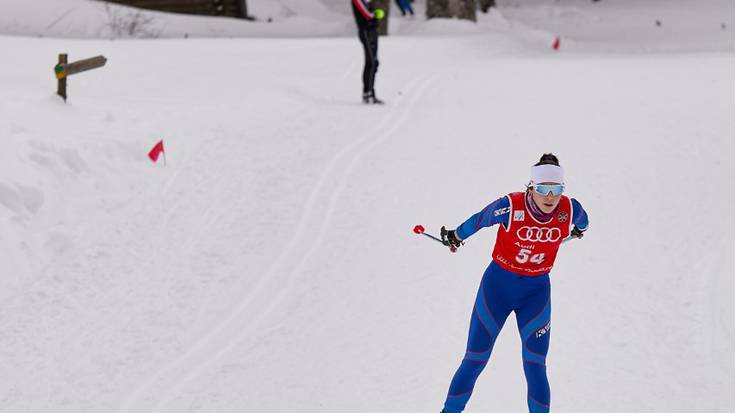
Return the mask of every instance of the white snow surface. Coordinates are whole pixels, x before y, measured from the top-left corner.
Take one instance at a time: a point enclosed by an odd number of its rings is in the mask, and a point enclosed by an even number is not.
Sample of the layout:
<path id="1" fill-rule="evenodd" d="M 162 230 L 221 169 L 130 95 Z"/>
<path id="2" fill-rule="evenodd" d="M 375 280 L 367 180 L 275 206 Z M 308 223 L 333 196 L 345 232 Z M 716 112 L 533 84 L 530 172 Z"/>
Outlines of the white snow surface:
<path id="1" fill-rule="evenodd" d="M 348 9 L 332 0 L 250 1 L 254 15 L 273 13 L 273 24 L 155 13 L 163 28 L 157 40 L 119 39 L 104 30 L 104 8 L 95 2 L 2 0 L 0 8 L 0 218 L 0 412 L 325 412 L 438 412 L 462 355 L 476 287 L 489 260 L 496 228 L 481 230 L 456 255 L 410 231 L 418 223 L 435 233 L 441 225 L 454 227 L 504 193 L 524 189 L 530 166 L 544 152 L 556 152 L 567 171 L 568 194 L 580 200 L 590 215 L 591 227 L 585 238 L 564 244 L 553 272 L 553 331 L 548 364 L 554 412 L 730 412 L 735 402 L 735 280 L 727 266 L 735 224 L 732 213 L 735 145 L 734 8 L 730 1 L 507 1 L 476 25 L 451 20 L 395 19 L 395 35 L 381 39 L 377 92 L 388 104 L 369 108 L 359 104 L 362 53 Z M 467 412 L 523 412 L 526 408 L 519 340 L 512 315 L 497 341 L 492 360 L 480 378 Z M 70 77 L 68 102 L 57 98 L 52 68 L 62 51 L 72 60 L 102 54 L 110 60 L 104 68 Z M 145 154 L 161 138 L 166 144 L 166 163 L 153 164 Z M 548 47 L 556 34 L 563 37 L 560 52 Z"/>

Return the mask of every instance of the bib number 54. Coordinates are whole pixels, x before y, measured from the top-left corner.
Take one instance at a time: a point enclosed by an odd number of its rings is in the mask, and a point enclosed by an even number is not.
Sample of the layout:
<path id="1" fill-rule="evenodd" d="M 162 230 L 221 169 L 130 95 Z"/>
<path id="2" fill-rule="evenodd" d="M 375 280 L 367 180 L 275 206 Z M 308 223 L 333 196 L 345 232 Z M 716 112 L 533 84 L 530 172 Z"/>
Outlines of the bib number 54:
<path id="1" fill-rule="evenodd" d="M 517 262 L 523 264 L 530 261 L 532 263 L 540 264 L 544 261 L 545 257 L 545 253 L 539 253 L 531 255 L 532 251 L 528 249 L 520 249 L 519 253 L 515 258 Z"/>

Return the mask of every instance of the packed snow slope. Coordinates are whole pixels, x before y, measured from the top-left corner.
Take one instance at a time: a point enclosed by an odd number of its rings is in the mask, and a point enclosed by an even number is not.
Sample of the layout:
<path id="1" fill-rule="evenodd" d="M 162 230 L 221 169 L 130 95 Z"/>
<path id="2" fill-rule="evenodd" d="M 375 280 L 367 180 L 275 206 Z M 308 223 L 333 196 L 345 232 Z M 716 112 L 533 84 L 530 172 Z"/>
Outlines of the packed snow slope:
<path id="1" fill-rule="evenodd" d="M 708 42 L 687 45 L 680 51 L 646 53 L 648 40 L 603 47 L 595 33 L 556 53 L 535 29 L 496 29 L 448 37 L 423 24 L 414 35 L 381 38 L 377 93 L 388 105 L 368 107 L 359 104 L 362 53 L 357 39 L 253 39 L 81 40 L 0 36 L 0 176 L 0 370 L 0 412 L 277 412 L 371 413 L 378 411 L 438 412 L 464 351 L 468 323 L 477 287 L 490 257 L 496 228 L 479 231 L 455 255 L 410 231 L 419 222 L 432 232 L 455 226 L 499 196 L 525 188 L 530 167 L 543 152 L 556 152 L 567 171 L 568 194 L 580 200 L 590 215 L 591 227 L 585 238 L 564 244 L 553 272 L 553 325 L 548 367 L 555 412 L 729 412 L 735 401 L 735 281 L 727 269 L 735 218 L 727 211 L 735 197 L 727 184 L 733 182 L 735 54 Z M 492 359 L 479 381 L 467 411 L 523 412 L 526 407 L 519 339 L 512 315 L 497 341 Z M 73 59 L 103 54 L 110 60 L 105 68 L 70 77 L 68 103 L 56 97 L 52 68 L 59 51 Z M 161 138 L 166 142 L 166 163 L 153 164 L 145 154 Z"/>

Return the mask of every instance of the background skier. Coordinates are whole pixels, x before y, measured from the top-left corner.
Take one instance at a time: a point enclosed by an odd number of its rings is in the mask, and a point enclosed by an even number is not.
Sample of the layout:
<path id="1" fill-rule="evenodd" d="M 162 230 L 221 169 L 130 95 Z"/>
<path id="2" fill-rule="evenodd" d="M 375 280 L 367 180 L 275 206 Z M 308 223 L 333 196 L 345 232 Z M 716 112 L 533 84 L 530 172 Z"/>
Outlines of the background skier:
<path id="1" fill-rule="evenodd" d="M 477 378 L 489 360 L 495 340 L 510 312 L 514 310 L 522 342 L 523 367 L 528 387 L 527 403 L 530 413 L 547 413 L 550 408 L 550 389 L 546 374 L 545 359 L 549 347 L 551 310 L 549 274 L 562 241 L 569 235 L 580 238 L 588 227 L 588 217 L 579 202 L 564 195 L 564 172 L 556 156 L 546 153 L 531 169 L 531 180 L 525 192 L 512 193 L 495 201 L 468 219 L 455 230 L 448 231 L 442 226 L 441 236 L 444 244 L 458 249 L 466 239 L 482 228 L 498 224 L 503 226 L 498 231 L 491 262 L 484 273 L 472 312 L 466 353 L 452 380 L 443 413 L 458 413 L 463 411 L 471 395 Z"/>
<path id="2" fill-rule="evenodd" d="M 401 12 L 402 16 L 406 16 L 407 13 L 412 16 L 414 15 L 414 12 L 411 4 L 413 0 L 395 0 L 396 3 L 398 7 Z"/>
<path id="3" fill-rule="evenodd" d="M 353 12 L 358 29 L 358 35 L 364 51 L 365 59 L 363 74 L 363 87 L 362 102 L 368 104 L 382 104 L 383 102 L 376 97 L 374 87 L 375 77 L 379 64 L 377 55 L 378 51 L 378 26 L 379 22 L 384 16 L 384 11 L 379 8 L 374 8 L 370 0 L 351 0 Z"/>

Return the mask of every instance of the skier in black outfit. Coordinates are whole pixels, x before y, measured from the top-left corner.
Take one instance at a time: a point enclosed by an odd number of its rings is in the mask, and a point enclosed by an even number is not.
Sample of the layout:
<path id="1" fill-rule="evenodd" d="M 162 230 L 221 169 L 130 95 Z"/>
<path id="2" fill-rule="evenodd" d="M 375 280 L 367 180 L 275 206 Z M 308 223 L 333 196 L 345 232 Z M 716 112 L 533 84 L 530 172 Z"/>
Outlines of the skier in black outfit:
<path id="1" fill-rule="evenodd" d="M 364 50 L 365 56 L 365 64 L 363 74 L 363 90 L 362 101 L 366 104 L 382 104 L 383 102 L 375 96 L 374 85 L 375 81 L 375 77 L 379 64 L 377 56 L 378 48 L 378 26 L 379 22 L 384 16 L 384 11 L 378 8 L 374 8 L 370 0 L 351 0 L 353 11 L 358 28 L 358 34 Z"/>

